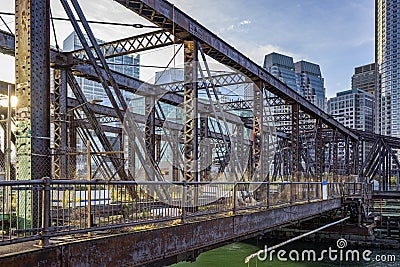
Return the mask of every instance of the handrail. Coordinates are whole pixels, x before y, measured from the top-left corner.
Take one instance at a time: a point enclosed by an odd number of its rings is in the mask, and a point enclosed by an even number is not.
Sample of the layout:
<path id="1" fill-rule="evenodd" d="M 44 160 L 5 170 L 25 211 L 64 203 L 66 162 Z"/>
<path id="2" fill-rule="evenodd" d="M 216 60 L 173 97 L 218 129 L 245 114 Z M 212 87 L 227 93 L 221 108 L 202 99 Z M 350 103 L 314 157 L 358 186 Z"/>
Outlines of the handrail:
<path id="1" fill-rule="evenodd" d="M 305 204 L 310 202 L 327 200 L 362 194 L 372 188 L 361 183 L 337 182 L 296 182 L 284 181 L 262 182 L 191 182 L 145 181 L 59 180 L 53 180 L 49 178 L 36 180 L 0 181 L 0 196 L 3 200 L 3 207 L 0 207 L 0 245 L 22 242 L 29 240 L 40 240 L 42 246 L 48 246 L 50 238 L 58 236 L 102 230 L 162 222 L 179 219 L 183 224 L 190 218 L 213 214 L 230 212 L 234 216 L 239 210 L 248 209 L 268 209 L 291 205 Z M 164 203 L 158 200 L 155 188 L 160 186 L 169 191 L 173 199 L 168 203 Z M 41 196 L 39 205 L 31 208 L 33 214 L 27 214 L 27 199 L 34 195 Z M 5 207 L 5 203 L 12 203 L 10 207 Z M 7 196 L 9 201 L 4 201 Z M 91 194 L 90 199 L 87 192 Z"/>

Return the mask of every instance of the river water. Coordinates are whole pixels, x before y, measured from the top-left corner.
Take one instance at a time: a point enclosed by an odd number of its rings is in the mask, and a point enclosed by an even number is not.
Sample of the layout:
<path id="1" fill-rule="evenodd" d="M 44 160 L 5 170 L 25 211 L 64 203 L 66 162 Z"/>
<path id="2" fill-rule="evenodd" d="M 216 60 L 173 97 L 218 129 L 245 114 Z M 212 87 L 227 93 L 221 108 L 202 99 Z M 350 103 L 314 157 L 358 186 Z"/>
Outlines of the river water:
<path id="1" fill-rule="evenodd" d="M 243 242 L 235 243 L 228 245 L 200 254 L 196 261 L 192 263 L 184 262 L 172 265 L 174 267 L 201 267 L 205 266 L 226 267 L 238 267 L 255 266 L 260 267 L 264 266 L 283 267 L 335 267 L 340 266 L 347 267 L 359 267 L 363 266 L 380 267 L 389 267 L 400 266 L 400 250 L 382 250 L 374 248 L 369 249 L 372 253 L 371 255 L 365 254 L 368 261 L 362 260 L 362 253 L 369 248 L 345 247 L 342 249 L 338 249 L 336 242 L 332 240 L 332 244 L 328 243 L 300 242 L 294 242 L 282 247 L 278 248 L 272 258 L 271 262 L 269 258 L 264 261 L 252 259 L 248 264 L 244 263 L 245 258 L 263 248 L 275 245 L 281 242 L 277 240 L 262 240 L 253 239 Z M 331 261 L 327 251 L 324 255 L 324 259 L 319 261 L 323 249 L 329 250 L 329 246 L 333 250 L 337 250 L 337 252 L 332 251 L 332 258 L 336 255 L 340 259 L 340 251 L 343 251 L 342 261 Z M 315 262 L 307 261 L 309 257 L 305 254 L 306 261 L 301 260 L 303 250 L 311 250 L 315 251 L 317 260 Z M 353 261 L 350 252 L 346 262 L 346 252 L 349 250 L 357 250 L 360 257 L 360 261 Z M 281 258 L 286 259 L 287 257 L 288 261 L 282 261 L 277 258 L 276 254 L 280 250 L 285 250 L 286 252 Z M 296 260 L 296 253 L 291 250 L 299 251 L 299 261 Z M 296 261 L 290 261 L 289 252 L 292 257 Z"/>

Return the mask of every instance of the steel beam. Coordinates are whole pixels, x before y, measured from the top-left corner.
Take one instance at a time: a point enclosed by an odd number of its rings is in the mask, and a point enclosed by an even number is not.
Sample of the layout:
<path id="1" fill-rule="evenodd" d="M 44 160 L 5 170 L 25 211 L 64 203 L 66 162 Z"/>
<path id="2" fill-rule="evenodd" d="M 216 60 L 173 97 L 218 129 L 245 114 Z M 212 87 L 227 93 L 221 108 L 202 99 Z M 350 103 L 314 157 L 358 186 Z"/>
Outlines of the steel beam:
<path id="1" fill-rule="evenodd" d="M 266 148 L 263 148 L 264 130 L 263 132 L 264 118 L 263 114 L 264 112 L 264 102 L 262 90 L 263 90 L 263 84 L 261 81 L 257 81 L 253 86 L 253 93 L 254 97 L 253 112 L 253 158 L 255 181 L 264 181 L 265 176 L 264 169 L 264 164 L 265 166 L 263 155 L 263 150 Z"/>
<path id="2" fill-rule="evenodd" d="M 50 140 L 50 61 L 49 57 L 50 39 L 49 15 L 50 5 L 50 0 L 15 0 L 15 26 L 16 30 L 15 43 L 16 96 L 18 97 L 18 105 L 16 113 L 16 130 L 17 180 L 40 179 L 44 177 L 50 177 L 51 171 L 51 160 L 49 156 Z M 18 221 L 24 223 L 26 228 L 32 228 L 41 227 L 40 219 L 36 216 L 39 212 L 41 205 L 41 196 L 25 190 L 19 197 L 19 216 Z"/>
<path id="3" fill-rule="evenodd" d="M 210 181 L 212 157 L 211 143 L 209 138 L 209 126 L 208 119 L 207 115 L 202 114 L 200 118 L 200 137 L 201 139 L 199 144 L 200 146 L 200 156 L 199 160 L 200 166 L 200 180 L 203 181 Z"/>
<path id="4" fill-rule="evenodd" d="M 208 88 L 213 85 L 216 87 L 222 87 L 247 83 L 251 83 L 251 81 L 245 76 L 241 74 L 235 73 L 227 73 L 229 74 L 215 75 L 211 77 L 205 77 L 205 81 L 198 81 L 198 90 L 204 89 Z M 158 84 L 157 83 L 157 87 L 167 91 L 176 92 L 184 92 L 184 82 L 170 82 L 172 83 Z"/>
<path id="5" fill-rule="evenodd" d="M 184 58 L 185 64 L 184 68 L 185 74 L 184 81 L 185 85 L 184 90 L 184 104 L 183 108 L 184 118 L 184 181 L 189 182 L 198 181 L 198 168 L 197 163 L 198 155 L 197 151 L 198 147 L 198 127 L 197 123 L 198 109 L 197 73 L 198 55 L 197 41 L 184 41 Z"/>
<path id="6" fill-rule="evenodd" d="M 145 129 L 145 141 L 147 157 L 149 160 L 148 164 L 151 166 L 152 162 L 156 162 L 156 139 L 155 112 L 155 101 L 154 97 L 150 96 L 146 96 L 148 97 L 145 97 L 145 114 L 146 118 Z M 154 177 L 149 177 L 150 180 L 154 180 Z"/>
<path id="7" fill-rule="evenodd" d="M 57 154 L 60 154 L 54 158 L 54 179 L 67 179 L 67 159 L 65 154 L 67 149 L 67 82 L 66 73 L 65 69 L 54 69 L 54 100 L 53 104 L 54 108 L 54 148 Z"/>
<path id="8" fill-rule="evenodd" d="M 109 58 L 132 54 L 149 50 L 167 46 L 175 44 L 174 38 L 172 34 L 163 30 L 160 30 L 152 32 L 146 33 L 135 36 L 101 44 L 100 43 L 99 47 L 103 53 L 104 58 Z M 83 61 L 90 61 L 86 53 L 85 49 L 79 49 L 66 54 L 71 54 L 74 59 L 78 59 L 78 62 Z M 95 52 L 93 47 L 91 47 L 92 52 Z"/>
<path id="9" fill-rule="evenodd" d="M 300 177 L 300 151 L 301 153 L 300 146 L 300 133 L 299 118 L 300 106 L 297 104 L 293 104 L 292 107 L 292 122 L 291 139 L 292 161 L 292 169 L 292 176 L 294 181 L 299 181 Z"/>
<path id="10" fill-rule="evenodd" d="M 337 129 L 344 134 L 349 136 L 357 141 L 358 137 L 348 129 L 293 90 L 248 58 L 186 14 L 167 1 L 162 0 L 158 1 L 140 0 L 113 0 L 124 6 L 167 31 L 174 33 L 176 37 L 182 40 L 188 40 L 195 37 L 199 40 L 205 53 L 219 62 L 225 65 L 233 68 L 243 73 L 251 79 L 261 79 L 266 85 L 266 89 L 270 92 L 292 103 L 298 103 L 303 111 L 322 119 L 324 124 Z"/>
<path id="11" fill-rule="evenodd" d="M 317 179 L 316 181 L 321 181 L 322 179 L 323 168 L 324 150 L 322 136 L 322 125 L 321 120 L 317 119 L 316 122 L 315 147 L 314 153 L 315 161 L 315 175 Z"/>
<path id="12" fill-rule="evenodd" d="M 338 151 L 339 135 L 338 131 L 335 128 L 333 131 L 333 139 L 332 160 L 332 168 L 333 178 L 336 183 L 338 180 Z"/>

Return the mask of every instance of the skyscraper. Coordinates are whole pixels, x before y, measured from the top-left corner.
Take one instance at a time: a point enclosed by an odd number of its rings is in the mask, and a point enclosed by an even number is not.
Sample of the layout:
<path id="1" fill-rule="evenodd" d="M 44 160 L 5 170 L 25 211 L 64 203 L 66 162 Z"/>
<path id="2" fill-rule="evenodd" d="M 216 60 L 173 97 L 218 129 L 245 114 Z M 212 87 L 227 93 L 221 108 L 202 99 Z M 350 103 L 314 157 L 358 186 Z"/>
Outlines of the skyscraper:
<path id="1" fill-rule="evenodd" d="M 352 85 L 352 89 L 360 89 L 365 91 L 371 94 L 375 94 L 375 63 L 370 63 L 372 64 L 369 64 L 357 67 L 354 69 L 354 73 L 352 77 L 351 83 Z"/>
<path id="2" fill-rule="evenodd" d="M 294 63 L 293 58 L 288 56 L 275 53 L 266 54 L 264 61 L 264 68 L 274 76 L 283 82 L 288 86 L 303 96 L 312 103 L 322 109 L 326 111 L 324 80 L 321 73 L 319 65 L 305 61 L 301 61 Z"/>
<path id="3" fill-rule="evenodd" d="M 347 127 L 368 132 L 373 132 L 373 117 L 374 95 L 360 89 L 354 89 L 338 92 L 335 97 L 330 98 L 327 103 L 328 109 L 328 113 L 333 115 L 338 121 Z M 371 144 L 362 141 L 359 148 L 360 155 L 364 161 L 371 148 Z M 339 156 L 344 156 L 344 149 L 342 146 L 339 150 Z"/>
<path id="4" fill-rule="evenodd" d="M 374 96 L 366 91 L 358 89 L 345 90 L 347 91 L 338 92 L 335 97 L 330 98 L 327 105 L 328 107 L 328 113 L 334 115 L 337 120 L 347 127 L 354 129 L 366 131 L 371 132 L 373 131 L 373 106 Z"/>
<path id="5" fill-rule="evenodd" d="M 300 80 L 300 86 L 304 96 L 309 101 L 323 110 L 326 110 L 326 103 L 325 93 L 326 95 L 324 84 L 324 80 L 321 73 L 319 65 L 305 61 L 300 61 L 295 63 L 295 71 L 298 76 Z"/>
<path id="6" fill-rule="evenodd" d="M 396 0 L 375 0 L 375 41 L 375 56 L 377 75 L 376 74 L 377 97 L 377 103 L 376 130 L 378 133 L 400 137 L 400 102 L 400 93 L 399 89 L 400 75 L 399 71 L 400 67 L 398 55 L 400 50 L 400 33 L 399 31 L 400 13 L 399 9 L 400 1 Z"/>
<path id="7" fill-rule="evenodd" d="M 295 72 L 295 65 L 292 57 L 276 53 L 271 53 L 266 55 L 264 61 L 264 68 L 274 76 L 284 83 L 292 89 L 296 91 L 300 94 L 303 94 L 299 86 L 299 80 Z"/>

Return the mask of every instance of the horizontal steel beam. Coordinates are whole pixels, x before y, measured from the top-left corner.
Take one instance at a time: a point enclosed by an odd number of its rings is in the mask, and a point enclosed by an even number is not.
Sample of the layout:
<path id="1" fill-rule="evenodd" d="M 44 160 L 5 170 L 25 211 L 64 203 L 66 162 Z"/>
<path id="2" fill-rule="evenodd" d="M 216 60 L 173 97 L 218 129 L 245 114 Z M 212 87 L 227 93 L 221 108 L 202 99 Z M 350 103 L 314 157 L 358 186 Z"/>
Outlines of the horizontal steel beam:
<path id="1" fill-rule="evenodd" d="M 222 87 L 226 86 L 242 84 L 247 83 L 252 83 L 252 81 L 245 76 L 241 74 L 235 73 L 227 73 L 225 74 L 215 75 L 211 77 L 205 77 L 205 81 L 199 79 L 198 84 L 198 88 L 199 90 L 212 87 L 213 84 L 216 87 Z M 167 91 L 176 92 L 183 92 L 184 88 L 184 84 L 182 80 L 178 82 L 173 82 L 162 84 L 156 85 L 160 88 Z"/>
<path id="2" fill-rule="evenodd" d="M 400 138 L 389 136 L 381 135 L 370 132 L 363 131 L 359 130 L 352 130 L 354 133 L 358 135 L 360 140 L 369 142 L 374 143 L 377 139 L 381 138 L 392 148 L 400 149 Z"/>
<path id="3" fill-rule="evenodd" d="M 153 49 L 167 46 L 172 45 L 176 43 L 172 34 L 163 30 L 159 30 L 152 32 L 146 33 L 135 36 L 101 44 L 99 46 L 105 58 L 108 58 L 126 55 L 145 51 Z M 84 49 L 80 49 L 67 53 L 75 59 L 85 61 L 89 60 Z M 90 49 L 94 51 L 94 47 Z"/>

